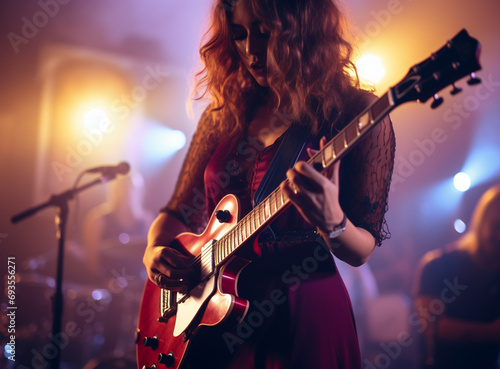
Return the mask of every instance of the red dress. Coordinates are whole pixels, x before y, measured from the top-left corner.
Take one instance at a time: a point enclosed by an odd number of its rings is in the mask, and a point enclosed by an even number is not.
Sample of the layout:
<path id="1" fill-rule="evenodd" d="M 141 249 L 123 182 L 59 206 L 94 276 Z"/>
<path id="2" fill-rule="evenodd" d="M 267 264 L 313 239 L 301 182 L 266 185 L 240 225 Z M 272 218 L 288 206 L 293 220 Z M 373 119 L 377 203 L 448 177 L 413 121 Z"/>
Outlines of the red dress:
<path id="1" fill-rule="evenodd" d="M 267 236 L 262 241 L 263 255 L 243 270 L 238 283 L 238 294 L 250 301 L 250 309 L 244 320 L 235 330 L 218 332 L 215 336 L 204 338 L 211 343 L 210 360 L 216 368 L 303 369 L 361 368 L 354 317 L 349 297 L 332 255 L 315 231 L 315 227 L 307 223 L 293 207 L 289 207 L 272 225 L 276 240 Z M 202 213 L 210 215 L 221 198 L 230 193 L 238 196 L 243 217 L 252 207 L 252 199 L 281 141 L 283 135 L 272 145 L 263 149 L 243 140 L 219 140 L 209 134 L 208 123 L 202 118 L 189 152 L 173 198 L 166 208 L 177 212 L 183 221 L 195 230 Z M 357 226 L 362 226 L 373 234 L 378 245 L 387 234 L 383 229 L 394 150 L 394 139 L 391 122 L 387 119 L 342 160 L 341 169 L 340 202 L 349 219 Z M 318 148 L 319 137 L 334 135 L 327 130 L 309 141 L 308 146 Z M 203 184 L 187 173 L 205 168 Z M 205 210 L 195 198 L 200 191 L 197 186 L 205 188 Z M 191 191 L 186 191 L 186 184 L 191 184 Z M 307 159 L 305 151 L 302 159 Z"/>

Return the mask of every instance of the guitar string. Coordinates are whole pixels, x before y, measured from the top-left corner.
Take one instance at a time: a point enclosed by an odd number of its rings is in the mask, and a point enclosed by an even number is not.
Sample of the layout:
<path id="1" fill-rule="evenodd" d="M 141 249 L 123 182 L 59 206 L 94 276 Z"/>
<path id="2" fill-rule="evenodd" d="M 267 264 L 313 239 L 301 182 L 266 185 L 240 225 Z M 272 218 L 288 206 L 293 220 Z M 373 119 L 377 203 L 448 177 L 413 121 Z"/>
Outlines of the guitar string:
<path id="1" fill-rule="evenodd" d="M 267 221 L 265 213 L 265 203 L 271 201 L 274 194 L 276 201 L 279 197 L 282 204 L 276 206 L 277 209 L 274 213 L 277 213 L 283 207 L 289 203 L 289 200 L 284 199 L 280 186 L 278 187 L 251 211 L 238 222 L 232 229 L 213 244 L 206 248 L 198 255 L 194 258 L 191 264 L 191 267 L 196 267 L 201 266 L 201 262 L 206 260 L 206 256 L 210 258 L 216 246 L 220 245 L 223 240 L 227 241 L 231 246 L 231 252 L 235 250 L 239 245 L 245 241 L 248 237 L 240 243 L 238 238 L 235 239 L 235 234 L 238 227 L 243 223 L 248 223 L 252 213 L 257 214 L 254 218 L 259 224 L 253 233 L 263 225 Z M 312 165 L 317 162 L 322 162 L 317 160 L 324 151 L 331 144 L 334 157 L 338 157 L 333 142 L 335 138 L 326 144 L 324 148 L 313 155 L 307 162 L 308 164 Z M 269 205 L 270 213 L 271 211 L 270 217 L 274 215 L 272 209 Z M 347 128 L 351 124 L 348 124 L 339 134 Z M 285 179 L 284 182 L 289 183 L 289 179 Z M 264 219 L 265 220 L 261 221 L 261 213 Z"/>

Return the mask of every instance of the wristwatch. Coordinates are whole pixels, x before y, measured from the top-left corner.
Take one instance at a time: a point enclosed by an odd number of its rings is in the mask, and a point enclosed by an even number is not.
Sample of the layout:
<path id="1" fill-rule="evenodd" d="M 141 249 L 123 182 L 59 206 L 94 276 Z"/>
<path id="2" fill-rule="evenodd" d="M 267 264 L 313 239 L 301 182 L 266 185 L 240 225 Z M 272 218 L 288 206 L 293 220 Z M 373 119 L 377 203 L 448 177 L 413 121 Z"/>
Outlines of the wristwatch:
<path id="1" fill-rule="evenodd" d="M 337 237 L 345 231 L 347 218 L 346 219 L 346 215 L 344 212 L 343 218 L 340 224 L 335 227 L 328 235 L 329 240 L 334 239 Z"/>

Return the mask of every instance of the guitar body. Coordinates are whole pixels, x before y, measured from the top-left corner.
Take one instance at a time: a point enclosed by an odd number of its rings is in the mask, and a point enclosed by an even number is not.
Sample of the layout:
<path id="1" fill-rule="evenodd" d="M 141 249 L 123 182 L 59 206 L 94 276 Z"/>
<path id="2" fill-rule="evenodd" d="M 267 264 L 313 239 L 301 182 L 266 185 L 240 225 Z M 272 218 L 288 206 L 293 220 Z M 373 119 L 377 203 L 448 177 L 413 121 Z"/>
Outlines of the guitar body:
<path id="1" fill-rule="evenodd" d="M 196 338 L 200 330 L 212 327 L 232 327 L 243 319 L 250 303 L 246 300 L 238 297 L 237 288 L 239 274 L 251 261 L 245 258 L 234 255 L 218 267 L 205 279 L 191 289 L 187 295 L 164 290 L 149 280 L 145 284 L 141 304 L 136 339 L 138 368 L 151 368 L 155 365 L 164 364 L 169 368 L 182 369 L 193 367 L 186 360 L 185 355 L 189 348 L 193 357 L 197 356 L 196 351 L 204 352 L 209 350 L 208 343 L 196 342 Z M 202 256 L 203 247 L 227 233 L 238 222 L 239 208 L 238 199 L 233 195 L 227 195 L 218 204 L 203 234 L 183 233 L 176 238 L 176 242 L 189 254 L 206 260 L 208 256 Z M 230 220 L 221 224 L 215 215 L 218 210 L 227 210 L 231 216 Z"/>

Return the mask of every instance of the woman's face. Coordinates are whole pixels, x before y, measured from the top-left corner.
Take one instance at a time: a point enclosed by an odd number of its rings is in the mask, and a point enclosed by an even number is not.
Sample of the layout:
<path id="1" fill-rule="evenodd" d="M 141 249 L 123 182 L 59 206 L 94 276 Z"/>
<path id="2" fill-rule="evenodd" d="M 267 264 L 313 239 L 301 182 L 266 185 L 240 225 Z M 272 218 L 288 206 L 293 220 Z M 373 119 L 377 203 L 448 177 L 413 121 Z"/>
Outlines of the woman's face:
<path id="1" fill-rule="evenodd" d="M 254 78 L 260 86 L 268 87 L 266 62 L 267 60 L 267 46 L 270 33 L 261 23 L 255 16 L 248 0 L 237 0 L 235 6 L 230 22 L 230 26 L 236 48 L 243 64 Z"/>

